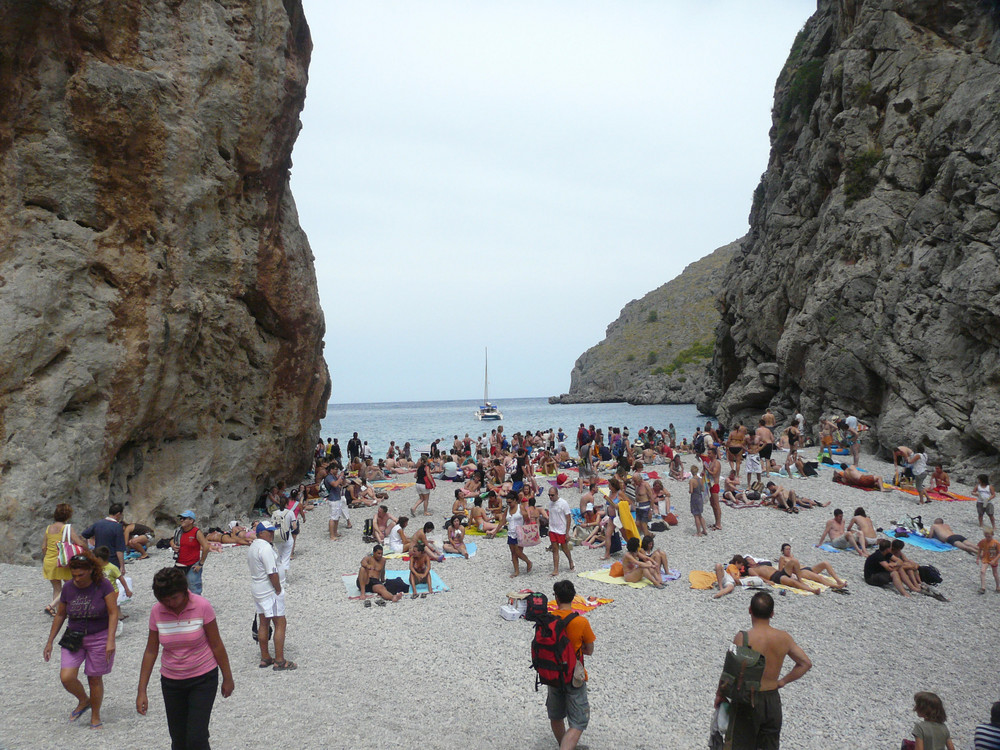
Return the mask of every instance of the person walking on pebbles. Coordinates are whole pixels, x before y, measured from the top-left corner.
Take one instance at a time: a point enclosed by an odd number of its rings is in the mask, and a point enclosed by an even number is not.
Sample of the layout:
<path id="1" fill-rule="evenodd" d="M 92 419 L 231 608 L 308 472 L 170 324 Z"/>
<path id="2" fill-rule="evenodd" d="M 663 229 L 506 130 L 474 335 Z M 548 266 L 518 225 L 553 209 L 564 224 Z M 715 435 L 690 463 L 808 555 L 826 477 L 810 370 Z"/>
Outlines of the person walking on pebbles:
<path id="1" fill-rule="evenodd" d="M 774 599 L 767 592 L 758 592 L 752 598 L 749 610 L 752 625 L 749 631 L 737 633 L 731 642 L 738 646 L 746 645 L 765 656 L 765 665 L 758 692 L 754 704 L 733 704 L 728 735 L 732 742 L 732 750 L 767 750 L 779 748 L 782 720 L 782 706 L 779 690 L 805 675 L 812 666 L 810 659 L 787 632 L 773 628 L 770 623 L 774 610 Z M 784 677 L 779 677 L 786 656 L 791 658 L 795 665 Z M 716 694 L 716 707 L 722 700 L 721 692 Z"/>
<path id="2" fill-rule="evenodd" d="M 558 495 L 557 489 L 553 487 L 548 490 L 549 537 L 553 556 L 553 571 L 550 575 L 554 577 L 559 575 L 559 557 L 560 549 L 565 554 L 571 572 L 575 569 L 568 540 L 568 536 L 572 523 L 571 510 L 567 502 Z"/>
<path id="3" fill-rule="evenodd" d="M 584 682 L 579 688 L 573 685 L 547 686 L 546 708 L 553 734 L 561 750 L 575 750 L 583 733 L 589 724 L 590 710 L 587 686 L 589 676 L 584 669 Z M 595 636 L 588 620 L 582 615 L 578 615 L 565 625 L 565 634 L 582 664 L 584 657 L 594 653 Z M 573 583 L 567 579 L 554 583 L 553 590 L 557 609 L 551 614 L 563 619 L 575 614 L 572 606 L 576 593 Z"/>
<path id="4" fill-rule="evenodd" d="M 251 579 L 251 590 L 259 617 L 258 638 L 261 653 L 260 668 L 272 666 L 275 671 L 295 670 L 298 665 L 284 657 L 284 649 L 286 627 L 285 604 L 285 593 L 280 580 L 276 555 L 272 545 L 274 537 L 275 527 L 265 522 L 259 522 L 256 527 L 256 538 L 248 549 L 247 558 Z M 274 624 L 274 643 L 275 657 L 271 657 L 268 646 L 269 630 L 271 620 Z"/>
<path id="5" fill-rule="evenodd" d="M 985 594 L 986 571 L 990 567 L 996 584 L 995 592 L 1000 593 L 1000 573 L 998 569 L 1000 565 L 1000 542 L 994 538 L 994 531 L 992 527 L 983 527 L 984 538 L 978 544 L 977 562 L 980 568 L 980 583 L 979 594 Z"/>

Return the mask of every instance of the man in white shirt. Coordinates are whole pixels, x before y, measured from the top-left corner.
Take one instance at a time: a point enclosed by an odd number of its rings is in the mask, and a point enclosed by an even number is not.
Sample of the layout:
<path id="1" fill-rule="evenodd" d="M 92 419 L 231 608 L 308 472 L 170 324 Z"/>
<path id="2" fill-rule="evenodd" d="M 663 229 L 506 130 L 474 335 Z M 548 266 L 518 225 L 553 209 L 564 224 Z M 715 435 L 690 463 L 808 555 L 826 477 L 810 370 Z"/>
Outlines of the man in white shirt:
<path id="1" fill-rule="evenodd" d="M 261 654 L 260 668 L 265 668 L 272 665 L 274 670 L 279 671 L 297 669 L 296 663 L 284 659 L 284 644 L 286 629 L 285 604 L 285 595 L 280 579 L 276 555 L 272 545 L 274 537 L 275 527 L 268 522 L 259 522 L 256 527 L 256 537 L 249 547 L 247 556 L 248 566 L 251 577 L 251 590 L 259 617 L 258 638 Z M 269 630 L 271 620 L 274 624 L 274 635 L 275 657 L 271 658 L 268 647 Z"/>
<path id="2" fill-rule="evenodd" d="M 558 496 L 557 488 L 553 487 L 548 490 L 549 504 L 548 508 L 549 522 L 549 538 L 553 555 L 553 569 L 552 576 L 559 576 L 559 551 L 562 550 L 568 560 L 570 572 L 575 570 L 568 541 L 568 535 L 572 523 L 571 510 L 567 502 Z"/>

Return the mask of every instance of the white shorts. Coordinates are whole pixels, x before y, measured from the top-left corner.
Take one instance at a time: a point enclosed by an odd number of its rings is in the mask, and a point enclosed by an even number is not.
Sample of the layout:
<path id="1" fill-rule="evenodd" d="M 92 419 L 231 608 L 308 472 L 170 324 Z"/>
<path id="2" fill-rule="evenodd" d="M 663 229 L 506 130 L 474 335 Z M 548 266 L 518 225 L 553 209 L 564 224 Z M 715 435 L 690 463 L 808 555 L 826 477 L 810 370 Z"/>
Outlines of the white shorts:
<path id="1" fill-rule="evenodd" d="M 394 543 L 390 542 L 389 545 L 392 553 L 398 554 L 403 553 L 404 549 L 402 543 Z"/>
<path id="2" fill-rule="evenodd" d="M 254 597 L 256 612 L 269 618 L 285 616 L 285 592 L 283 589 L 281 594 L 272 593 L 263 597 Z"/>
<path id="3" fill-rule="evenodd" d="M 747 474 L 757 474 L 761 473 L 761 463 L 759 454 L 755 453 L 747 453 L 745 465 L 745 470 Z"/>
<path id="4" fill-rule="evenodd" d="M 727 572 L 723 572 L 722 576 L 723 582 L 723 588 L 730 586 L 735 586 L 735 580 L 732 575 Z"/>
<path id="5" fill-rule="evenodd" d="M 334 521 L 345 520 L 350 520 L 347 511 L 347 502 L 342 499 L 337 501 L 327 501 L 330 509 L 330 520 Z"/>
<path id="6" fill-rule="evenodd" d="M 424 484 L 416 483 L 416 489 L 419 495 L 423 496 L 424 495 L 429 495 L 431 490 L 428 490 Z"/>

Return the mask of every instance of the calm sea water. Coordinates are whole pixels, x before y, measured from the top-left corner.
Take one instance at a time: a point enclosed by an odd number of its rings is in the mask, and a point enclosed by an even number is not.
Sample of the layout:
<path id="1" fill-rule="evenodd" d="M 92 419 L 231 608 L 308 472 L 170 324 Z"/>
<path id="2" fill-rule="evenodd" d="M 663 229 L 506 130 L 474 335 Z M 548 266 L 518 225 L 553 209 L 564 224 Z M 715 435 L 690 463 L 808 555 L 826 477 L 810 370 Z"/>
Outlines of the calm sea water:
<path id="1" fill-rule="evenodd" d="M 358 404 L 331 404 L 321 424 L 321 439 L 338 438 L 346 456 L 346 442 L 357 431 L 361 440 L 367 440 L 374 457 L 384 457 L 391 439 L 399 445 L 409 441 L 412 447 L 426 446 L 435 439 L 444 438 L 449 446 L 455 434 L 462 438 L 467 433 L 472 437 L 488 433 L 498 424 L 503 424 L 505 433 L 563 428 L 572 442 L 581 421 L 606 430 L 608 426 L 628 427 L 633 437 L 641 426 L 664 428 L 671 422 L 675 425 L 678 437 L 691 436 L 699 424 L 703 426 L 707 418 L 699 413 L 694 405 L 634 406 L 622 403 L 610 404 L 549 404 L 545 398 L 499 400 L 497 404 L 504 416 L 503 422 L 479 422 L 474 415 L 479 402 L 471 400 Z"/>

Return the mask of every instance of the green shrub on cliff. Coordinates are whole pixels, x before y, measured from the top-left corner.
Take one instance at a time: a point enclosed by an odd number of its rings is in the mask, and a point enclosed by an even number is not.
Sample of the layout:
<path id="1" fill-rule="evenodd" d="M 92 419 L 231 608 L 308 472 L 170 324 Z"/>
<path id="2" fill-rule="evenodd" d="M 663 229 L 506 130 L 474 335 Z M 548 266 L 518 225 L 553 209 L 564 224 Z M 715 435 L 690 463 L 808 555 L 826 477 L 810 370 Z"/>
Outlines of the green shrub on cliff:
<path id="1" fill-rule="evenodd" d="M 880 174 L 874 169 L 883 158 L 883 152 L 880 146 L 863 152 L 849 161 L 845 170 L 844 189 L 847 207 L 869 196 L 880 178 Z"/>

